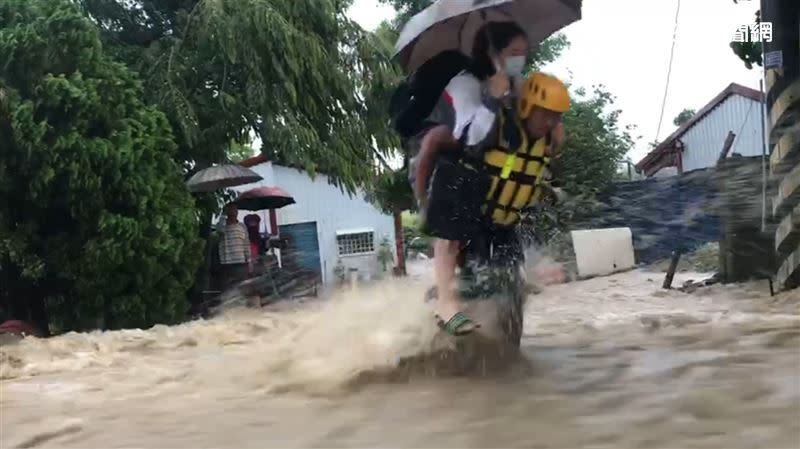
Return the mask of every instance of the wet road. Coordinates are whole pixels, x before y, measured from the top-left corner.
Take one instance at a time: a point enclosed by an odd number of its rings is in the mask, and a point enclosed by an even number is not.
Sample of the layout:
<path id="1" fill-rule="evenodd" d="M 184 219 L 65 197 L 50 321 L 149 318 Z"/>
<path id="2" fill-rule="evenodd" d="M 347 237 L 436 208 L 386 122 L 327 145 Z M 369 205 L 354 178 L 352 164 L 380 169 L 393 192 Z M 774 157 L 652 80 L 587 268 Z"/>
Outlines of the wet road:
<path id="1" fill-rule="evenodd" d="M 398 359 L 429 351 L 437 333 L 421 300 L 425 284 L 389 284 L 342 294 L 329 301 L 293 309 L 237 310 L 217 319 L 168 328 L 161 325 L 149 330 L 67 335 L 45 341 L 32 339 L 1 348 L 2 366 L 2 447 L 136 448 L 315 447 L 445 447 L 740 448 L 800 448 L 800 298 L 797 292 L 771 297 L 765 284 L 708 287 L 689 294 L 659 291 L 661 275 L 638 271 L 548 288 L 528 301 L 522 363 L 502 374 L 456 377 L 418 373 L 389 380 L 353 383 L 368 373 L 392 367 Z M 676 284 L 693 275 L 678 274 Z"/>

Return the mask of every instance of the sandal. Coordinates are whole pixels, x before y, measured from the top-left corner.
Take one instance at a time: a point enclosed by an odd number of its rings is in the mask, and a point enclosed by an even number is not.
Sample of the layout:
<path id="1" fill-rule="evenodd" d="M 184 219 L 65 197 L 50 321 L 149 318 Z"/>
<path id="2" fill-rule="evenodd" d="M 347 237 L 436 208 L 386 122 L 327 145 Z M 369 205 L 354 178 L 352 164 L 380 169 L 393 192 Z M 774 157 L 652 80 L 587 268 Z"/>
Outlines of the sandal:
<path id="1" fill-rule="evenodd" d="M 437 315 L 436 317 L 438 326 L 444 331 L 453 336 L 463 336 L 471 333 L 481 326 L 460 312 L 458 312 L 446 322 Z"/>

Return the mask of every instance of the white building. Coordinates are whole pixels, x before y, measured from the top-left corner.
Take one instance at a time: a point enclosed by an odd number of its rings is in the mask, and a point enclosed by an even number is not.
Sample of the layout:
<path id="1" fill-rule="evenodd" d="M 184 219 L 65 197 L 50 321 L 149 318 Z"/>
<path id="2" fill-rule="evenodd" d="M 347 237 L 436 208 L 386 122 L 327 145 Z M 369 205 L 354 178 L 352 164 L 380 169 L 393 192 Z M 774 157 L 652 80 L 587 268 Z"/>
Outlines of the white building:
<path id="1" fill-rule="evenodd" d="M 670 176 L 715 166 L 729 131 L 736 135 L 728 155 L 737 154 L 745 157 L 762 156 L 764 137 L 761 126 L 762 114 L 762 93 L 753 89 L 732 83 L 662 142 L 636 165 L 637 172 L 642 172 L 648 177 L 659 177 Z"/>
<path id="2" fill-rule="evenodd" d="M 362 193 L 351 196 L 330 184 L 326 175 L 319 173 L 313 179 L 304 171 L 271 163 L 261 156 L 256 156 L 241 163 L 263 177 L 261 182 L 237 187 L 236 191 L 242 192 L 257 187 L 274 186 L 282 188 L 294 198 L 296 203 L 279 209 L 275 212 L 279 236 L 290 238 L 297 256 L 297 261 L 302 267 L 319 273 L 323 284 L 336 281 L 335 269 L 339 260 L 347 272 L 354 268 L 360 279 L 372 279 L 381 272 L 378 256 L 382 241 L 387 241 L 393 257 L 396 258 L 393 216 L 384 214 L 364 198 Z M 240 219 L 254 212 L 261 217 L 262 231 L 275 235 L 277 230 L 272 229 L 269 210 L 253 212 L 240 210 Z M 388 267 L 389 274 L 395 262 L 391 262 Z"/>

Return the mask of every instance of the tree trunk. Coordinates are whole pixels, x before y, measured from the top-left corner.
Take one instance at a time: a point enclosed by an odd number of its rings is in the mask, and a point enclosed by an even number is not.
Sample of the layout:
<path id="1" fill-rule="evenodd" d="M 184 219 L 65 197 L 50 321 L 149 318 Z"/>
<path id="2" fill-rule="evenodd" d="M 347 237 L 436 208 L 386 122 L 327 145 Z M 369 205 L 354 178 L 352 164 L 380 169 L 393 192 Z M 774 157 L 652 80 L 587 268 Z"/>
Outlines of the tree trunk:
<path id="1" fill-rule="evenodd" d="M 30 292 L 34 295 L 30 297 L 29 310 L 30 323 L 41 332 L 42 336 L 47 337 L 51 335 L 49 327 L 49 319 L 46 308 L 45 301 L 44 289 L 39 287 Z"/>
<path id="2" fill-rule="evenodd" d="M 32 323 L 41 333 L 42 337 L 48 337 L 52 335 L 49 326 L 49 320 L 47 312 L 43 302 L 40 304 L 34 305 L 32 312 Z"/>
<path id="3" fill-rule="evenodd" d="M 402 211 L 396 211 L 393 213 L 396 243 L 397 265 L 394 270 L 396 276 L 407 276 L 405 257 L 404 242 L 404 236 L 401 217 Z"/>
<path id="4" fill-rule="evenodd" d="M 104 303 L 103 310 L 104 308 L 103 319 L 103 330 L 110 330 L 115 329 L 115 326 L 113 313 L 111 300 L 106 296 L 103 301 Z"/>

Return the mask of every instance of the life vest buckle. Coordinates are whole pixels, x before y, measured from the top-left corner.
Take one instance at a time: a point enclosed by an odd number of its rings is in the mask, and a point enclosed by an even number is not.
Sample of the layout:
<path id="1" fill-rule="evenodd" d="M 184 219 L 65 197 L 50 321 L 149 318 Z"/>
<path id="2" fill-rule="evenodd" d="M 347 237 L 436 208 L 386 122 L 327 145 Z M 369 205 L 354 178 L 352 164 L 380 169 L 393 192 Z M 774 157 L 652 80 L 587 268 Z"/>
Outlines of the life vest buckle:
<path id="1" fill-rule="evenodd" d="M 513 169 L 516 158 L 516 154 L 510 154 L 506 159 L 502 170 L 500 176 L 501 179 L 509 179 Z"/>

